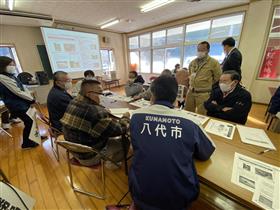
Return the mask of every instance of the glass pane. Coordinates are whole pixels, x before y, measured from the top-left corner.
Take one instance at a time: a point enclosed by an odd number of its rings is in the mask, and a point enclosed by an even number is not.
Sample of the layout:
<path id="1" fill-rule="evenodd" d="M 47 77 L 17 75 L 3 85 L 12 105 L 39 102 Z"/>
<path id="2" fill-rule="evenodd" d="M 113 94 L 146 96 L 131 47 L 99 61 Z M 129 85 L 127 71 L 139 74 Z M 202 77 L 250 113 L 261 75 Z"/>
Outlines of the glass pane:
<path id="1" fill-rule="evenodd" d="M 130 37 L 129 40 L 129 49 L 134 49 L 139 48 L 138 37 L 138 36 L 134 37 Z"/>
<path id="2" fill-rule="evenodd" d="M 197 52 L 197 45 L 187 45 L 189 46 L 185 46 L 184 49 L 184 60 L 183 67 L 184 67 L 188 68 L 191 61 L 196 58 Z"/>
<path id="3" fill-rule="evenodd" d="M 153 46 L 158 46 L 165 45 L 166 31 L 167 30 L 162 30 L 164 31 L 153 32 L 152 34 Z"/>
<path id="4" fill-rule="evenodd" d="M 210 56 L 218 60 L 220 64 L 221 63 L 222 63 L 223 60 L 225 56 L 223 49 L 223 48 L 220 42 L 214 42 L 216 43 L 211 43 L 210 46 Z"/>
<path id="5" fill-rule="evenodd" d="M 130 66 L 131 64 L 130 68 L 131 66 L 130 70 L 140 71 L 139 70 L 139 52 L 137 51 L 135 52 L 130 52 Z"/>
<path id="6" fill-rule="evenodd" d="M 110 65 L 110 69 L 109 70 L 111 71 L 115 71 L 115 61 L 114 57 L 113 50 L 109 50 Z"/>
<path id="7" fill-rule="evenodd" d="M 280 39 L 269 39 L 268 45 L 265 53 L 263 63 L 260 70 L 259 74 L 259 78 L 269 79 L 280 80 Z"/>
<path id="8" fill-rule="evenodd" d="M 141 35 L 140 38 L 140 45 L 141 49 L 143 47 L 150 47 L 150 34 L 143 34 L 145 35 Z"/>
<path id="9" fill-rule="evenodd" d="M 243 17 L 242 13 L 241 15 L 237 15 L 233 16 L 220 18 L 213 20 L 211 32 L 211 38 L 220 38 L 232 36 L 239 36 L 241 29 Z"/>
<path id="10" fill-rule="evenodd" d="M 209 31 L 210 27 L 210 21 L 211 20 L 207 21 L 191 24 L 186 26 L 186 38 L 185 40 L 186 42 L 191 41 L 207 40 L 208 38 Z"/>
<path id="11" fill-rule="evenodd" d="M 110 61 L 109 54 L 108 50 L 101 50 L 100 49 L 101 53 L 102 69 L 105 71 L 109 70 L 110 66 Z"/>
<path id="12" fill-rule="evenodd" d="M 183 27 L 184 26 L 170 29 L 167 30 L 167 43 L 169 44 L 181 42 L 183 41 Z"/>
<path id="13" fill-rule="evenodd" d="M 140 60 L 141 64 L 140 62 L 141 67 L 140 72 L 143 73 L 150 73 L 151 71 L 151 51 L 149 50 L 145 51 L 141 51 L 140 53 L 141 61 Z"/>
<path id="14" fill-rule="evenodd" d="M 273 21 L 271 22 L 273 22 L 271 30 L 271 33 L 278 33 L 278 37 L 280 37 L 279 32 L 280 34 L 280 7 L 275 9 L 275 13 L 273 19 Z"/>
<path id="15" fill-rule="evenodd" d="M 159 74 L 163 71 L 164 67 L 164 61 L 165 53 L 165 49 L 156 49 L 158 50 L 153 50 L 153 67 L 152 72 L 155 73 L 159 73 Z"/>
<path id="16" fill-rule="evenodd" d="M 175 47 L 177 48 L 167 48 L 165 54 L 165 68 L 170 69 L 170 70 L 174 69 L 174 68 L 176 64 L 180 64 L 181 51 L 179 47 Z"/>

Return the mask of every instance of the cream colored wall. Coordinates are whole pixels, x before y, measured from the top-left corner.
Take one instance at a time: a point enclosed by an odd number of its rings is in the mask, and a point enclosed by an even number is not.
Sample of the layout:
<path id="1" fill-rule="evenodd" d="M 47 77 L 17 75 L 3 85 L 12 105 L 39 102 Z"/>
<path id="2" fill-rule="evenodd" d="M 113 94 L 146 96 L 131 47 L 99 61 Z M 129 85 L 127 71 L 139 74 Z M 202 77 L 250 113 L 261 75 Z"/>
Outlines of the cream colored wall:
<path id="1" fill-rule="evenodd" d="M 10 26 L 6 25 L 0 25 L 0 44 L 14 44 L 23 70 L 32 73 L 43 70 L 43 68 L 36 45 L 44 44 L 41 32 L 39 27 Z M 74 26 L 76 27 L 71 27 L 73 30 L 86 32 L 93 33 L 97 33 L 100 38 L 100 47 L 105 48 L 109 48 L 114 50 L 115 59 L 116 63 L 117 77 L 121 79 L 121 84 L 125 82 L 127 73 L 126 71 L 125 58 L 126 57 L 124 53 L 125 51 L 123 41 L 123 35 L 121 34 L 110 32 L 91 29 L 82 28 Z M 103 43 L 101 39 L 104 35 L 110 39 L 109 43 Z M 65 29 L 70 28 L 67 26 L 65 26 Z"/>
<path id="2" fill-rule="evenodd" d="M 262 0 L 258 1 L 254 1 L 247 5 L 231 8 L 216 11 L 182 19 L 165 24 L 164 24 L 127 34 L 127 37 L 135 35 L 144 33 L 149 31 L 153 31 L 182 24 L 188 23 L 205 19 L 212 17 L 224 15 L 239 12 L 246 11 L 245 18 L 243 28 L 239 45 L 239 49 L 240 49 L 243 55 L 242 72 L 243 77 L 242 82 L 251 93 L 253 98 L 253 102 L 264 103 L 268 103 L 271 97 L 268 87 L 276 87 L 280 85 L 280 82 L 258 80 L 256 79 L 258 74 L 259 68 L 261 62 L 265 47 L 267 38 L 267 34 L 270 28 L 271 18 L 273 10 L 273 5 L 278 1 L 268 0 Z"/>
<path id="3" fill-rule="evenodd" d="M 0 43 L 3 44 L 11 44 L 15 45 L 18 56 L 23 70 L 28 72 L 33 73 L 37 71 L 42 71 L 43 69 L 39 55 L 36 45 L 44 44 L 43 39 L 39 28 L 32 27 L 12 26 L 4 25 L 0 25 Z"/>

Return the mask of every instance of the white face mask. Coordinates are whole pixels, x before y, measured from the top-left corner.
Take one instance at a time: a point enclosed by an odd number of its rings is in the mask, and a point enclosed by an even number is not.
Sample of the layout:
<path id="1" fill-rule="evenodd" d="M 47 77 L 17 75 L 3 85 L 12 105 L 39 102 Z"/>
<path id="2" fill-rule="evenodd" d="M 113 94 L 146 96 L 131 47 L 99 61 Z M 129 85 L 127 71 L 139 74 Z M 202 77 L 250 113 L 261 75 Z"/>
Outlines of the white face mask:
<path id="1" fill-rule="evenodd" d="M 230 91 L 232 87 L 232 83 L 228 84 L 223 83 L 219 83 L 219 86 L 222 92 L 224 93 Z"/>
<path id="2" fill-rule="evenodd" d="M 14 66 L 7 66 L 6 68 L 6 72 L 10 74 L 15 74 L 16 72 L 16 67 Z"/>
<path id="3" fill-rule="evenodd" d="M 207 53 L 205 52 L 199 52 L 201 51 L 197 52 L 197 57 L 200 59 L 206 57 Z"/>
<path id="4" fill-rule="evenodd" d="M 72 82 L 66 82 L 65 85 L 65 90 L 69 90 L 72 89 Z"/>

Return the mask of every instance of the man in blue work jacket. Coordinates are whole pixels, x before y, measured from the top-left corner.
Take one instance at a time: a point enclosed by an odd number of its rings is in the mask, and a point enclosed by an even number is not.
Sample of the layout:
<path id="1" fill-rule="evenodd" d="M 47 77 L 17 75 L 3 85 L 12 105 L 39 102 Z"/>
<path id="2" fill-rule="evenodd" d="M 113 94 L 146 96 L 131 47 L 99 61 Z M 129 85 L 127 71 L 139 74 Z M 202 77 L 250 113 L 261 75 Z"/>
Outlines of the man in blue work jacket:
<path id="1" fill-rule="evenodd" d="M 134 156 L 129 175 L 129 185 L 133 200 L 137 210 L 180 210 L 185 209 L 198 197 L 199 191 L 199 184 L 193 159 L 208 160 L 215 149 L 214 145 L 202 129 L 191 121 L 184 117 L 184 111 L 175 110 L 173 105 L 176 99 L 178 89 L 178 85 L 174 77 L 168 76 L 160 76 L 151 84 L 152 100 L 152 106 L 136 110 L 131 119 L 131 139 L 134 152 Z"/>

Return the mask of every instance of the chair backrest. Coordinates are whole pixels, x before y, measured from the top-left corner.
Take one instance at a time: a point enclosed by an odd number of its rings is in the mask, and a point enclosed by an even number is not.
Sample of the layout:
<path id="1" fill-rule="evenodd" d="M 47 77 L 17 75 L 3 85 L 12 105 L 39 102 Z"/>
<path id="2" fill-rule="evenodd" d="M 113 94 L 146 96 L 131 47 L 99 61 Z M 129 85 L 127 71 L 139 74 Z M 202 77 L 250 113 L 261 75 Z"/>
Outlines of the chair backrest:
<path id="1" fill-rule="evenodd" d="M 61 146 L 67 150 L 71 153 L 91 153 L 89 152 L 99 153 L 91 147 L 80 144 L 67 141 L 61 140 L 57 140 L 57 142 L 56 143 Z"/>

